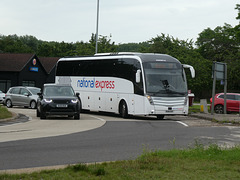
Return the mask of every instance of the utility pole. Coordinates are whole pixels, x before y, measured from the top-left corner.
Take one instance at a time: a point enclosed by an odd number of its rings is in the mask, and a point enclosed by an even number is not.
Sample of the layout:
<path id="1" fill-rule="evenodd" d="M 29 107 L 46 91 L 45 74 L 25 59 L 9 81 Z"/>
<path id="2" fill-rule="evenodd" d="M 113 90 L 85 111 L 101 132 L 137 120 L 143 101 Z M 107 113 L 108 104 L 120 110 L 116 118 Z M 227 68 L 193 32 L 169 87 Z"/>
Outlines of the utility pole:
<path id="1" fill-rule="evenodd" d="M 96 33 L 95 37 L 96 35 L 96 41 L 95 52 L 97 55 L 98 51 L 98 31 L 99 17 L 99 0 L 97 0 L 97 16 L 96 29 Z"/>

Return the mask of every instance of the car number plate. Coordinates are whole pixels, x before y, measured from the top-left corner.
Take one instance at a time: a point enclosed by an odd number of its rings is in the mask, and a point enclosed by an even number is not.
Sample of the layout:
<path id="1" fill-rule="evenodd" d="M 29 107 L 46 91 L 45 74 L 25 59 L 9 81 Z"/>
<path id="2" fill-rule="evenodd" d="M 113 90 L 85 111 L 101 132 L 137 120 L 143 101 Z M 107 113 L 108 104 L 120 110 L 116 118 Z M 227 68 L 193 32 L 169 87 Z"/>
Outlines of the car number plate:
<path id="1" fill-rule="evenodd" d="M 167 113 L 173 112 L 173 110 L 166 110 Z"/>
<path id="2" fill-rule="evenodd" d="M 57 104 L 56 107 L 61 108 L 67 108 L 69 106 L 66 104 Z"/>

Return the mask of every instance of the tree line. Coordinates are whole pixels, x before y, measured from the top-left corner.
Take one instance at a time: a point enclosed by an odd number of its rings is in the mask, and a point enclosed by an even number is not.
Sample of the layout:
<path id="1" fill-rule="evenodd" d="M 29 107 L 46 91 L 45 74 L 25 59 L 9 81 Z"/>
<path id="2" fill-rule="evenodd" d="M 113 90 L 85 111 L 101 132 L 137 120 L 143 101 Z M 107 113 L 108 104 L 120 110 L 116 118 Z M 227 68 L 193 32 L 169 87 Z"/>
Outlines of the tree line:
<path id="1" fill-rule="evenodd" d="M 161 34 L 148 41 L 137 43 L 116 44 L 112 42 L 110 37 L 106 36 L 100 36 L 98 39 L 98 53 L 111 52 L 142 52 L 168 54 L 178 59 L 183 63 L 192 65 L 196 71 L 196 79 L 190 79 L 190 73 L 187 71 L 188 86 L 194 93 L 196 98 L 208 98 L 211 96 L 212 84 L 212 65 L 214 61 L 227 63 L 228 79 L 228 90 L 231 91 L 240 92 L 240 4 L 236 4 L 236 9 L 238 13 L 236 19 L 239 20 L 239 24 L 233 27 L 229 24 L 226 23 L 222 26 L 218 26 L 214 29 L 208 28 L 203 30 L 199 35 L 196 41 L 190 40 L 181 40 L 165 34 Z M 23 36 L 11 35 L 6 36 L 0 34 L 0 53 L 35 53 L 39 56 L 46 57 L 82 56 L 89 55 L 93 55 L 95 52 L 95 34 L 92 34 L 88 42 L 78 41 L 74 43 L 58 42 L 53 41 L 49 42 L 40 40 L 33 36 L 27 35 Z M 223 91 L 223 87 L 218 83 L 217 88 L 217 92 Z"/>

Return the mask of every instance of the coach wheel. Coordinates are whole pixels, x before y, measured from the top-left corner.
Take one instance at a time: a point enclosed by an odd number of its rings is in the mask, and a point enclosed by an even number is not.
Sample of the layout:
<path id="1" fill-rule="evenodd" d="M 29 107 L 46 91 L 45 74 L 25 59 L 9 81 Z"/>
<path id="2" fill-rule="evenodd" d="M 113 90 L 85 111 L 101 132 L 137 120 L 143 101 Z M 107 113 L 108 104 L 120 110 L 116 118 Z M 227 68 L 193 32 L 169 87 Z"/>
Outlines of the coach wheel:
<path id="1" fill-rule="evenodd" d="M 127 105 L 125 101 L 121 101 L 119 109 L 119 113 L 122 118 L 127 118 L 128 116 L 128 110 Z"/>

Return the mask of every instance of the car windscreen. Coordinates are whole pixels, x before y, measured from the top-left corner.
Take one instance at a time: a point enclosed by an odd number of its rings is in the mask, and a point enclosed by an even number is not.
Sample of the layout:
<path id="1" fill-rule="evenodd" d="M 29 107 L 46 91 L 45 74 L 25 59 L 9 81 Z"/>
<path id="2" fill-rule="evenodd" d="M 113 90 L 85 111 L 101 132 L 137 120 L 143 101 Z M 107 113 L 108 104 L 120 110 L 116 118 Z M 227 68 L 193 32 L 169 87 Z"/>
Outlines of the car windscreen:
<path id="1" fill-rule="evenodd" d="M 67 86 L 46 86 L 44 89 L 43 94 L 47 96 L 74 96 L 74 92 L 72 88 L 73 87 Z"/>
<path id="2" fill-rule="evenodd" d="M 33 95 L 37 95 L 37 93 L 40 93 L 40 89 L 36 88 L 29 88 L 29 90 Z"/>

